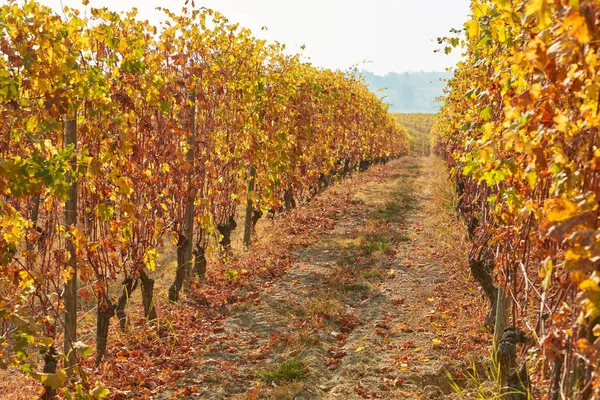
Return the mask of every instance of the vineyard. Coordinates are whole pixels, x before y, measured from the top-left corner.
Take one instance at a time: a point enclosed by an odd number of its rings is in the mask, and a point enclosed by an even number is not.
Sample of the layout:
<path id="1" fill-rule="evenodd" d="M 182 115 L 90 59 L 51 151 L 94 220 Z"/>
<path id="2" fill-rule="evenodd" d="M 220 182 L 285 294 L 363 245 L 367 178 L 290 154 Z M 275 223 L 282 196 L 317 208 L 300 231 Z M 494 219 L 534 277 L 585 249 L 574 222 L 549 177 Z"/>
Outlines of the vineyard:
<path id="1" fill-rule="evenodd" d="M 393 114 L 398 122 L 407 129 L 409 135 L 411 148 L 411 154 L 416 155 L 427 156 L 430 154 L 431 140 L 431 131 L 436 119 L 435 115 L 431 114 Z"/>
<path id="2" fill-rule="evenodd" d="M 344 72 L 318 68 L 277 42 L 264 41 L 220 13 L 188 2 L 179 13 L 160 8 L 164 19 L 157 27 L 138 16 L 136 9 L 123 13 L 87 6 L 84 12 L 66 7 L 59 13 L 33 0 L 8 0 L 0 9 L 0 399 L 342 399 L 600 399 L 600 131 L 600 3 L 592 0 L 470 0 L 471 12 L 463 28 L 437 40 L 445 52 L 464 54 L 447 83 L 439 114 L 392 114 L 355 67 Z"/>
<path id="3" fill-rule="evenodd" d="M 156 322 L 162 312 L 155 301 L 155 272 L 161 252 L 172 243 L 177 265 L 167 292 L 170 303 L 180 302 L 182 288 L 208 280 L 207 260 L 216 259 L 220 265 L 232 257 L 231 241 L 239 207 L 245 208 L 244 243 L 250 247 L 255 223 L 263 216 L 274 217 L 308 202 L 334 181 L 408 153 L 407 132 L 387 113 L 387 109 L 355 74 L 319 69 L 300 61 L 300 55 L 287 55 L 283 45 L 266 43 L 214 11 L 189 7 L 179 14 L 164 10 L 166 22 L 158 29 L 137 18 L 135 11 L 124 14 L 91 8 L 84 14 L 67 8 L 63 17 L 34 1 L 10 1 L 0 8 L 0 172 L 0 361 L 3 367 L 16 367 L 45 386 L 43 398 L 51 398 L 75 375 L 78 383 L 69 396 L 104 398 L 110 391 L 93 374 L 111 347 L 111 325 L 116 318 L 123 332 L 130 330 L 126 306 L 138 285 L 141 291 L 144 319 L 159 337 L 169 337 L 158 348 L 176 344 L 164 331 L 172 328 Z M 220 279 L 232 281 L 249 270 L 230 267 Z M 93 318 L 95 344 L 80 340 L 79 330 L 89 330 Z"/>

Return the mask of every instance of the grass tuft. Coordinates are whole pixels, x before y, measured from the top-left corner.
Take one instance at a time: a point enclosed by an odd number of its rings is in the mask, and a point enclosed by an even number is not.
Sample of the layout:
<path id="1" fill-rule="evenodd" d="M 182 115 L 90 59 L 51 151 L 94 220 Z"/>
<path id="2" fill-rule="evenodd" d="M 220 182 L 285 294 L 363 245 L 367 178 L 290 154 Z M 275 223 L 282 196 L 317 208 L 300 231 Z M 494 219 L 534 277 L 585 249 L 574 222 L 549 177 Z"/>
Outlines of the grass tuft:
<path id="1" fill-rule="evenodd" d="M 370 290 L 370 285 L 361 283 L 350 283 L 343 285 L 342 290 L 342 291 L 347 293 L 350 292 L 361 292 Z"/>
<path id="2" fill-rule="evenodd" d="M 369 271 L 363 273 L 362 276 L 363 278 L 367 280 L 372 279 L 381 279 L 382 277 L 381 273 L 378 269 L 374 268 Z"/>
<path id="3" fill-rule="evenodd" d="M 361 249 L 364 255 L 369 256 L 377 252 L 382 252 L 388 254 L 393 251 L 393 245 L 389 239 L 386 236 L 378 234 L 372 234 L 367 237 L 365 242 L 362 244 Z"/>
<path id="4" fill-rule="evenodd" d="M 402 233 L 398 235 L 394 238 L 399 242 L 407 242 L 411 241 L 411 236 L 405 233 Z"/>
<path id="5" fill-rule="evenodd" d="M 295 382 L 304 380 L 308 375 L 308 367 L 304 362 L 296 358 L 291 358 L 287 359 L 283 359 L 274 369 L 259 372 L 257 375 L 260 380 L 269 383 L 274 383 L 278 385 L 288 382 Z"/>

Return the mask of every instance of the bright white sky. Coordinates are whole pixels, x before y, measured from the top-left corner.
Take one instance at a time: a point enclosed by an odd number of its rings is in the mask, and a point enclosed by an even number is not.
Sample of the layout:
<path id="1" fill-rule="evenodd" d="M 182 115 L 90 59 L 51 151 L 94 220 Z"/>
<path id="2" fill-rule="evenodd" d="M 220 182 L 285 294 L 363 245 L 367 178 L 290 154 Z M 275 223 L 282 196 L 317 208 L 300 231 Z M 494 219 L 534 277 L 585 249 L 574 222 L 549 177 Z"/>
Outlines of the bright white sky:
<path id="1" fill-rule="evenodd" d="M 221 12 L 232 22 L 238 22 L 243 26 L 251 29 L 257 37 L 286 44 L 290 52 L 299 53 L 301 44 L 307 46 L 303 53 L 315 66 L 344 70 L 359 63 L 359 68 L 383 75 L 389 72 L 424 71 L 439 71 L 454 65 L 459 57 L 458 52 L 447 57 L 443 52 L 433 53 L 439 46 L 435 38 L 448 35 L 450 28 L 462 28 L 469 10 L 470 0 L 251 0 L 195 0 L 196 7 L 207 7 Z M 117 11 L 138 7 L 140 17 L 156 24 L 161 20 L 162 13 L 155 10 L 158 5 L 179 12 L 186 0 L 90 0 L 90 7 L 105 7 Z M 61 7 L 61 0 L 38 0 L 58 11 Z M 64 6 L 79 7 L 81 0 L 62 0 Z M 260 31 L 263 26 L 267 27 L 268 31 Z"/>

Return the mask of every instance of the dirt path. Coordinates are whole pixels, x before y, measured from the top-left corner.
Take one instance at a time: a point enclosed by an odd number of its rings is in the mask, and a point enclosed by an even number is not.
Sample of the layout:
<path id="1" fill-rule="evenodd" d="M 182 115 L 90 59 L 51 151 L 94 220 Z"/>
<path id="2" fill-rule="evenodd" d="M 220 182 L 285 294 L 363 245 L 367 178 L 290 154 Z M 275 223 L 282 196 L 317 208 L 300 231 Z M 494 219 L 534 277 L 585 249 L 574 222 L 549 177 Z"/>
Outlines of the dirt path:
<path id="1" fill-rule="evenodd" d="M 201 388 L 200 399 L 346 399 L 379 398 L 387 399 L 444 398 L 452 394 L 448 373 L 459 381 L 466 367 L 464 362 L 485 338 L 478 325 L 483 302 L 463 272 L 466 246 L 462 238 L 463 228 L 452 213 L 452 194 L 440 161 L 430 158 L 406 158 L 370 172 L 375 177 L 355 190 L 346 208 L 337 212 L 335 228 L 321 237 L 319 242 L 294 254 L 294 266 L 255 300 L 233 306 L 215 338 L 204 346 L 198 368 L 182 384 Z"/>

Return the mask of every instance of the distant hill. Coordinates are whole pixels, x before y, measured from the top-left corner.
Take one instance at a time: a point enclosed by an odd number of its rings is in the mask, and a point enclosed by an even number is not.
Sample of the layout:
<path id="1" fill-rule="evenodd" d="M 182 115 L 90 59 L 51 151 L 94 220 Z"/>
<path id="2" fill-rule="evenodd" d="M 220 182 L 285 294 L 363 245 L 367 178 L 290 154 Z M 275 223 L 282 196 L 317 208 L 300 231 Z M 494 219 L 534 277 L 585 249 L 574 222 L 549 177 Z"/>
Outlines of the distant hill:
<path id="1" fill-rule="evenodd" d="M 422 72 L 390 73 L 384 76 L 376 75 L 368 71 L 364 71 L 360 73 L 365 77 L 367 84 L 371 90 L 375 92 L 383 87 L 388 89 L 377 94 L 382 97 L 386 96 L 384 101 L 390 105 L 390 112 L 407 113 L 437 113 L 440 105 L 434 100 L 443 94 L 443 90 L 446 85 L 445 81 L 453 75 L 448 72 Z"/>

